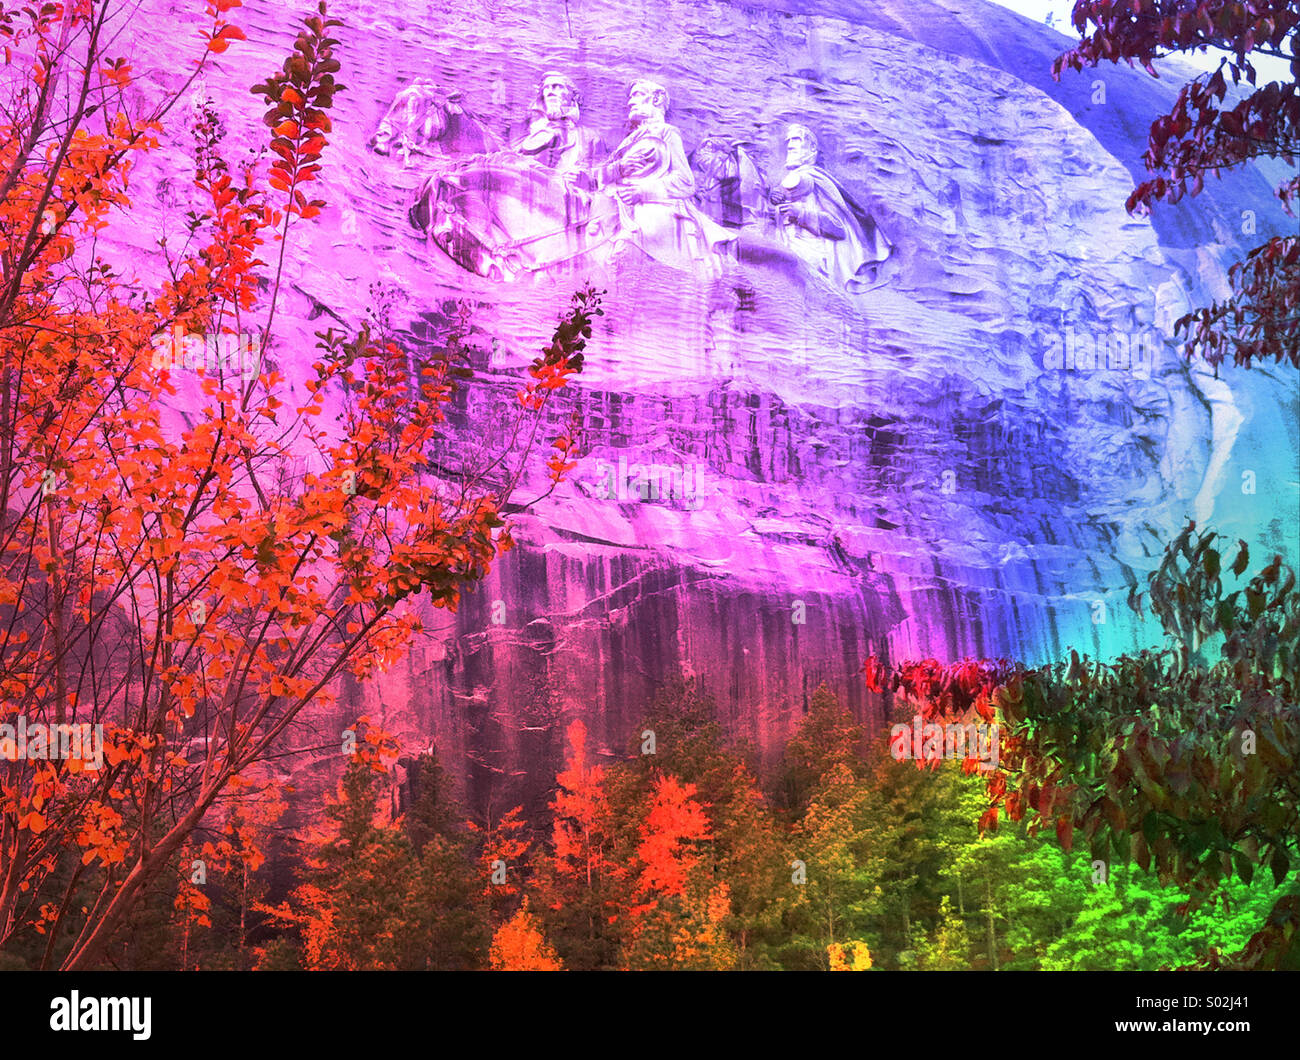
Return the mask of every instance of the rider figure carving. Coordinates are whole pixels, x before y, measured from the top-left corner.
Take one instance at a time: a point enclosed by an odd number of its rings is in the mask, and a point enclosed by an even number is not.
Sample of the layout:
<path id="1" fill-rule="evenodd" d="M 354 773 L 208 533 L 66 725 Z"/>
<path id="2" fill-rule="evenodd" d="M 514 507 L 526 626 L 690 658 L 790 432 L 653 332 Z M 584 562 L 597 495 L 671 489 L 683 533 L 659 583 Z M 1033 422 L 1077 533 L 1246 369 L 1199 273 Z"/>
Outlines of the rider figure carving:
<path id="1" fill-rule="evenodd" d="M 635 243 L 650 256 L 666 264 L 687 268 L 702 264 L 711 269 L 717 269 L 716 246 L 735 237 L 700 212 L 694 204 L 695 182 L 678 129 L 665 121 L 669 102 L 667 90 L 655 83 L 641 78 L 632 84 L 629 97 L 629 121 L 633 129 L 599 169 L 600 185 L 618 202 L 618 240 Z"/>
<path id="2" fill-rule="evenodd" d="M 838 285 L 851 289 L 873 278 L 874 268 L 891 256 L 892 246 L 871 218 L 817 162 L 819 150 L 816 138 L 807 126 L 793 123 L 786 128 L 786 172 L 771 194 L 782 240 L 800 257 Z"/>
<path id="3" fill-rule="evenodd" d="M 530 110 L 531 120 L 528 133 L 513 147 L 517 153 L 535 159 L 544 166 L 564 176 L 567 182 L 582 187 L 593 186 L 590 175 L 606 151 L 599 134 L 580 125 L 580 96 L 573 81 L 561 73 L 549 72 L 544 75 L 536 98 Z"/>

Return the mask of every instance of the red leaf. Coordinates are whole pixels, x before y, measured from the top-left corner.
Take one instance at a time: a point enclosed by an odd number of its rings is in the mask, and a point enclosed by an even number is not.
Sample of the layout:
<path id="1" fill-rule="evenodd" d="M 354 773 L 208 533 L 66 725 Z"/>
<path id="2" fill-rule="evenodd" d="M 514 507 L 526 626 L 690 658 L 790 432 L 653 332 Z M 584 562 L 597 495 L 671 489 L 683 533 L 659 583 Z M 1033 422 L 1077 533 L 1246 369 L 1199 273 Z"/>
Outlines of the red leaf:
<path id="1" fill-rule="evenodd" d="M 1074 826 L 1072 818 L 1063 816 L 1058 818 L 1056 825 L 1056 830 L 1058 841 L 1064 850 L 1069 851 L 1072 847 L 1072 842 Z"/>

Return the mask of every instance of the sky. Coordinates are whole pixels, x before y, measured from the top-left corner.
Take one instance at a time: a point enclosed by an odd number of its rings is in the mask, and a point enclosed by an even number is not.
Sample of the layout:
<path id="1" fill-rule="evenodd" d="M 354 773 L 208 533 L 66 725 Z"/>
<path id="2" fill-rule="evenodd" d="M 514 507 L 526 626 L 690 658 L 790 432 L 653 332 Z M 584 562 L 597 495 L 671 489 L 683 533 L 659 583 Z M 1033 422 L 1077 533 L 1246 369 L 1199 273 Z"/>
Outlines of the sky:
<path id="1" fill-rule="evenodd" d="M 1003 6 L 1009 8 L 1037 21 L 1048 22 L 1048 16 L 1051 16 L 1050 24 L 1062 32 L 1068 32 L 1070 14 L 1074 5 L 1073 0 L 993 0 Z"/>

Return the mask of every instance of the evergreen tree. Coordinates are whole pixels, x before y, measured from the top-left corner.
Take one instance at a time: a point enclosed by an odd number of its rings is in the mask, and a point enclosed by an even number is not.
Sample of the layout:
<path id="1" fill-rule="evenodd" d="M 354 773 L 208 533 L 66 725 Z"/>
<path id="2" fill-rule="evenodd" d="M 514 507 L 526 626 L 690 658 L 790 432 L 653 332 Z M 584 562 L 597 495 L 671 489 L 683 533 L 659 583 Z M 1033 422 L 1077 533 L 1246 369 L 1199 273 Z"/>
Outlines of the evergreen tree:
<path id="1" fill-rule="evenodd" d="M 378 822 L 377 775 L 372 765 L 357 758 L 350 762 L 339 785 L 339 792 L 326 806 L 327 828 L 309 839 L 306 879 L 283 905 L 267 911 L 300 931 L 303 967 L 323 970 L 462 969 L 483 967 L 489 937 L 486 904 L 481 895 L 468 836 L 455 825 L 442 774 L 426 759 L 421 785 L 411 808 L 411 820 L 395 824 Z M 417 849 L 410 839 L 412 833 L 421 841 Z M 285 954 L 277 950 L 275 958 L 283 962 Z"/>
<path id="2" fill-rule="evenodd" d="M 836 765 L 842 765 L 856 776 L 863 772 L 862 750 L 863 732 L 824 683 L 813 692 L 809 707 L 796 732 L 785 748 L 783 768 L 777 793 L 778 804 L 790 819 L 798 819 L 807 807 L 815 789 Z"/>
<path id="3" fill-rule="evenodd" d="M 628 776 L 615 785 L 625 803 L 645 808 L 658 777 L 671 776 L 692 786 L 708 820 L 709 836 L 700 842 L 702 869 L 711 881 L 698 896 L 698 910 L 719 903 L 719 888 L 725 886 L 727 901 L 722 925 L 734 944 L 737 966 L 744 969 L 779 968 L 771 952 L 779 937 L 783 910 L 796 897 L 791 885 L 789 844 L 751 768 L 749 748 L 728 744 L 716 720 L 716 705 L 692 685 L 681 683 L 661 691 L 635 735 L 632 759 L 627 764 Z M 641 753 L 646 731 L 654 734 L 654 754 Z"/>
<path id="4" fill-rule="evenodd" d="M 468 830 L 461 824 L 447 776 L 437 761 L 436 749 L 420 755 L 412 772 L 414 793 L 411 805 L 401 821 L 410 850 L 406 870 L 392 882 L 401 900 L 386 922 L 378 955 L 384 966 L 404 970 L 466 970 L 484 967 L 490 935 L 488 905 L 474 854 L 474 843 Z"/>

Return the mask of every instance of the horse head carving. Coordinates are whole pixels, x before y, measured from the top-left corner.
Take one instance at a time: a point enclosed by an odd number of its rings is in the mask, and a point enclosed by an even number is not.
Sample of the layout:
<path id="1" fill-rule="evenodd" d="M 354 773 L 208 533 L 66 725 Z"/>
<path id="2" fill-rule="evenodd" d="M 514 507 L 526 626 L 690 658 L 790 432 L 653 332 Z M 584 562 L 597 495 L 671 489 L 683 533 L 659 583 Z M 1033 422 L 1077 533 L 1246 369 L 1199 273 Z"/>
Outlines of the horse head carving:
<path id="1" fill-rule="evenodd" d="M 444 89 L 430 79 L 420 78 L 399 92 L 368 144 L 376 153 L 386 156 L 398 151 L 406 163 L 411 155 L 441 156 L 482 152 L 496 149 L 496 139 L 485 125 L 465 109 L 459 89 Z"/>
<path id="2" fill-rule="evenodd" d="M 738 228 L 765 221 L 769 213 L 766 181 L 746 150 L 746 145 L 715 136 L 705 138 L 690 156 L 690 163 L 698 178 L 696 200 L 705 213 L 724 226 Z"/>

